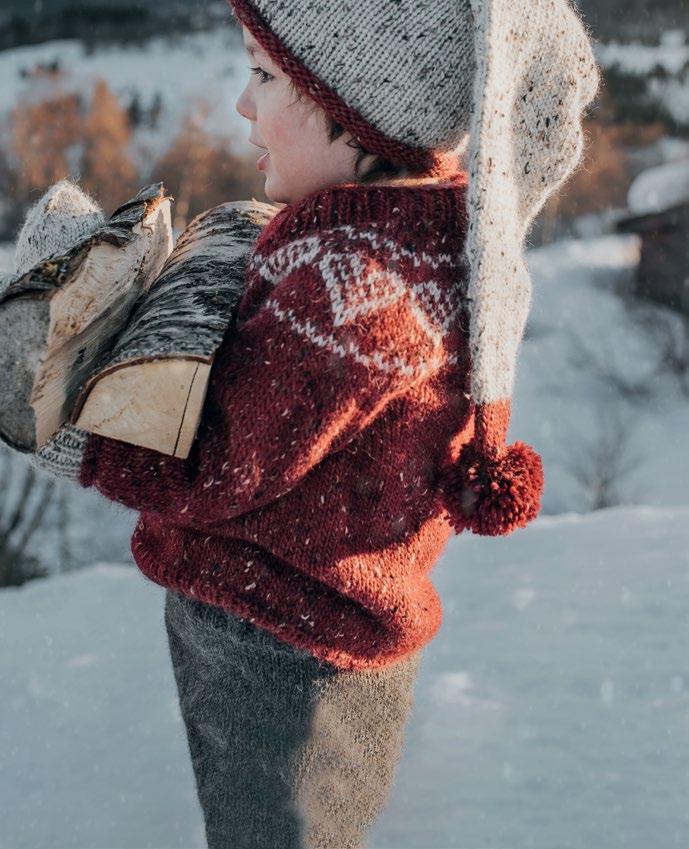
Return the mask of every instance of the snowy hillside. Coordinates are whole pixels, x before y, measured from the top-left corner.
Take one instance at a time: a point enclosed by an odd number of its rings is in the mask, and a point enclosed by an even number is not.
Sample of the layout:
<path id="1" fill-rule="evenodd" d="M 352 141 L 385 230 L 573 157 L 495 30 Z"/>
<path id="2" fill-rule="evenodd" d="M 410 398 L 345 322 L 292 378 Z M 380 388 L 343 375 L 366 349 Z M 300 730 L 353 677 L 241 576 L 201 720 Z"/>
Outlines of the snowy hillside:
<path id="1" fill-rule="evenodd" d="M 141 169 L 170 144 L 184 116 L 198 97 L 210 108 L 204 125 L 212 134 L 233 138 L 238 154 L 250 151 L 246 121 L 236 113 L 235 104 L 248 76 L 248 61 L 242 49 L 240 33 L 232 25 L 228 14 L 213 30 L 147 40 L 143 46 L 110 44 L 91 51 L 79 39 L 62 39 L 0 51 L 0 117 L 0 134 L 8 130 L 7 113 L 17 102 L 41 96 L 42 90 L 35 80 L 28 81 L 24 75 L 38 65 L 58 61 L 64 76 L 63 91 L 78 92 L 88 98 L 96 78 L 102 77 L 126 108 L 137 94 L 142 108 L 149 108 L 158 93 L 162 98 L 161 120 L 156 130 L 140 127 L 136 130 L 131 152 Z M 597 58 L 605 68 L 618 67 L 622 72 L 646 78 L 649 96 L 662 103 L 679 123 L 689 123 L 689 46 L 684 30 L 666 30 L 657 45 L 637 43 L 596 43 Z"/>
<path id="2" fill-rule="evenodd" d="M 240 155 L 249 150 L 247 123 L 236 111 L 235 105 L 248 76 L 248 62 L 241 46 L 241 38 L 237 30 L 225 25 L 210 32 L 194 33 L 172 39 L 156 38 L 147 41 L 144 49 L 117 45 L 103 46 L 91 53 L 79 39 L 59 40 L 0 51 L 0 115 L 7 131 L 6 116 L 14 104 L 21 100 L 46 96 L 36 80 L 26 80 L 22 74 L 32 70 L 38 64 L 48 64 L 57 60 L 63 73 L 62 91 L 80 93 L 88 100 L 96 79 L 103 78 L 125 108 L 137 94 L 142 108 L 150 108 L 157 93 L 162 97 L 161 119 L 156 129 L 140 128 L 135 133 L 132 152 L 141 169 L 169 145 L 180 126 L 184 116 L 200 97 L 210 110 L 203 126 L 214 135 L 233 138 L 234 148 Z"/>
<path id="3" fill-rule="evenodd" d="M 542 518 L 508 538 L 490 539 L 464 535 L 451 540 L 433 574 L 446 611 L 440 633 L 425 651 L 402 761 L 388 807 L 371 834 L 370 847 L 405 849 L 466 849 L 470 847 L 516 847 L 520 849 L 667 849 L 689 845 L 689 738 L 687 731 L 689 692 L 686 653 L 689 637 L 689 508 L 626 508 Z M 4 705 L 0 736 L 0 849 L 195 847 L 206 845 L 164 631 L 162 589 L 128 566 L 99 564 L 91 568 L 0 592 L 0 681 Z"/>

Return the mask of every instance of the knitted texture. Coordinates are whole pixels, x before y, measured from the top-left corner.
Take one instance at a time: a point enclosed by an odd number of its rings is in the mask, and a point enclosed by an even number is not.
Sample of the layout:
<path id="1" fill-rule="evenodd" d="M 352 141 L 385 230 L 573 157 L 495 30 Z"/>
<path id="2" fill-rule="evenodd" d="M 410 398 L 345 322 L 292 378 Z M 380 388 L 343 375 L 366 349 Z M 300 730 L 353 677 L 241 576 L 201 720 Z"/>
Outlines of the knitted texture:
<path id="1" fill-rule="evenodd" d="M 314 3 L 309 0 L 229 0 L 237 19 L 246 26 L 298 88 L 359 139 L 366 149 L 434 176 L 445 176 L 437 154 L 456 148 L 468 130 L 474 66 L 474 45 L 470 22 L 469 0 L 445 0 L 422 11 L 410 0 L 392 3 L 387 0 L 362 0 L 352 3 L 331 2 Z"/>
<path id="2" fill-rule="evenodd" d="M 227 334 L 212 366 L 203 418 L 192 451 L 186 461 L 93 434 L 87 442 L 80 482 L 142 513 L 132 539 L 132 551 L 141 571 L 155 582 L 208 603 L 224 607 L 339 668 L 373 668 L 389 664 L 428 643 L 441 625 L 441 604 L 428 575 L 452 532 L 437 492 L 437 477 L 472 433 L 472 411 L 467 392 L 469 374 L 467 316 L 463 314 L 467 271 L 462 256 L 466 182 L 462 174 L 444 184 L 377 186 L 343 184 L 318 191 L 280 210 L 262 232 L 247 263 L 246 290 L 239 305 L 236 326 Z"/>
<path id="3" fill-rule="evenodd" d="M 78 482 L 85 445 L 89 435 L 88 431 L 70 424 L 66 423 L 48 440 L 33 453 L 28 455 L 31 463 L 37 468 L 53 476 L 65 478 Z"/>
<path id="4" fill-rule="evenodd" d="M 468 202 L 470 221 L 466 248 L 472 270 L 469 293 L 471 300 L 472 395 L 478 403 L 508 402 L 512 393 L 517 352 L 530 307 L 531 281 L 522 256 L 523 242 L 533 220 L 549 195 L 562 184 L 579 162 L 583 146 L 582 111 L 595 95 L 599 79 L 587 37 L 570 7 L 561 0 L 536 0 L 517 15 L 511 2 L 473 0 L 477 41 L 485 46 L 479 51 L 474 100 L 478 105 L 473 119 Z M 486 438 L 502 442 L 502 418 L 498 415 Z"/>
<path id="5" fill-rule="evenodd" d="M 92 233 L 105 219 L 104 213 L 98 204 L 69 179 L 64 179 L 50 187 L 28 211 L 16 241 L 14 275 L 24 274 L 41 261 L 64 252 Z M 88 435 L 87 431 L 66 423 L 57 433 L 33 454 L 29 455 L 30 462 L 37 468 L 54 476 L 76 480 L 79 474 L 85 443 Z"/>
<path id="6" fill-rule="evenodd" d="M 469 231 L 464 247 L 470 270 L 469 290 L 472 367 L 471 396 L 478 406 L 476 439 L 445 478 L 442 489 L 457 532 L 467 527 L 480 534 L 508 533 L 537 516 L 544 479 L 539 454 L 523 443 L 505 446 L 518 350 L 530 308 L 531 282 L 523 257 L 524 240 L 536 214 L 579 164 L 583 147 L 582 114 L 597 92 L 599 75 L 585 28 L 568 0 L 534 0 L 526 5 L 503 0 L 442 0 L 424 5 L 412 0 L 370 0 L 341 3 L 336 0 L 229 0 L 235 15 L 295 84 L 349 131 L 371 152 L 434 174 L 442 154 L 466 144 L 469 191 L 468 201 Z"/>
<path id="7" fill-rule="evenodd" d="M 205 604 L 168 590 L 165 597 L 165 620 L 170 652 L 209 849 L 361 849 L 365 834 L 386 803 L 401 753 L 405 726 L 412 705 L 413 689 L 421 658 L 418 652 L 380 670 L 340 670 L 280 641 L 267 632 L 218 607 Z"/>
<path id="8" fill-rule="evenodd" d="M 106 219 L 99 205 L 67 178 L 55 184 L 29 209 L 22 227 L 17 237 L 15 249 L 15 274 L 24 274 L 40 261 L 64 252 L 91 233 Z"/>

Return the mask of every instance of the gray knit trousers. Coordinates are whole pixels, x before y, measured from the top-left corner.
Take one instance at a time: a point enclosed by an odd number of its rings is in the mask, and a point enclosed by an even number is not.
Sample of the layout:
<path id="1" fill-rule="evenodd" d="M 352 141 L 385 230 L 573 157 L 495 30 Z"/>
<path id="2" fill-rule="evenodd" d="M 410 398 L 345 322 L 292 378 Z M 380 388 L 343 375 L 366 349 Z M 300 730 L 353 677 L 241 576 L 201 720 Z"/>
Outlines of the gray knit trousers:
<path id="1" fill-rule="evenodd" d="M 168 589 L 165 598 L 165 619 L 171 657 L 209 849 L 362 849 L 365 835 L 387 801 L 402 748 L 405 724 L 412 704 L 413 688 L 421 658 L 421 650 L 380 670 L 341 670 L 277 639 L 273 635 L 225 609 L 200 602 Z"/>

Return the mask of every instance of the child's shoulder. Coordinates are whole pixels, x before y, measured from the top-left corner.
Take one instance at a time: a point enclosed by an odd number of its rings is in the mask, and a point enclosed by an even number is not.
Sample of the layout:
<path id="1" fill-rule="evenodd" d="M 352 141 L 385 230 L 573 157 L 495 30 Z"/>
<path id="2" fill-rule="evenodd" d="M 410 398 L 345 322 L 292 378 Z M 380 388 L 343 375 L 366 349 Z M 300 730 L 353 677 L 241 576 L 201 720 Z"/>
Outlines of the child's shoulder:
<path id="1" fill-rule="evenodd" d="M 264 229 L 254 246 L 249 266 L 255 270 L 261 269 L 271 276 L 287 267 L 300 266 L 340 255 L 368 257 L 382 261 L 399 259 L 403 256 L 452 252 L 459 255 L 463 249 L 466 226 L 466 178 L 462 171 L 450 178 L 440 180 L 429 178 L 400 178 L 382 183 L 343 183 L 313 192 L 296 202 L 283 206 Z"/>
<path id="2" fill-rule="evenodd" d="M 249 261 L 249 285 L 239 312 L 244 321 L 264 305 L 279 318 L 287 318 L 299 332 L 325 339 L 345 339 L 348 347 L 361 335 L 387 349 L 398 348 L 400 338 L 417 339 L 420 369 L 440 356 L 444 337 L 454 332 L 463 303 L 466 274 L 459 193 L 455 186 L 437 186 L 424 190 L 390 186 L 352 190 L 343 186 L 317 193 L 298 207 L 284 208 L 266 227 L 266 231 L 278 225 L 277 233 L 263 233 Z"/>

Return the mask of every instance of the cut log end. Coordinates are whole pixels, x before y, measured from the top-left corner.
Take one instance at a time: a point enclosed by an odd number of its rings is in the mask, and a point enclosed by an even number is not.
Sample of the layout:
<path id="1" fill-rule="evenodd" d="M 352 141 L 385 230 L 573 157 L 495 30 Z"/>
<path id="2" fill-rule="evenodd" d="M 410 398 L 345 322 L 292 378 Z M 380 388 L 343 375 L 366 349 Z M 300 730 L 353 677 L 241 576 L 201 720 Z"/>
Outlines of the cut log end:
<path id="1" fill-rule="evenodd" d="M 137 364 L 115 369 L 101 377 L 90 392 L 81 410 L 76 416 L 75 424 L 88 431 L 181 458 L 188 457 L 199 423 L 207 389 L 211 364 L 196 360 L 166 359 Z"/>
<path id="2" fill-rule="evenodd" d="M 236 201 L 220 205 L 197 216 L 173 246 L 170 201 L 161 184 L 153 184 L 116 210 L 107 223 L 63 257 L 52 257 L 0 291 L 0 333 L 4 340 L 0 386 L 4 398 L 17 400 L 16 404 L 5 403 L 0 413 L 0 436 L 21 450 L 34 450 L 48 440 L 66 420 L 88 431 L 181 458 L 188 457 L 200 422 L 212 363 L 244 290 L 246 259 L 261 230 L 279 210 L 275 206 L 255 201 Z"/>

